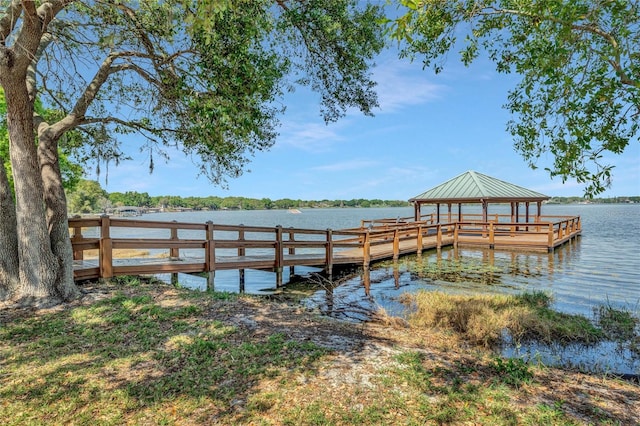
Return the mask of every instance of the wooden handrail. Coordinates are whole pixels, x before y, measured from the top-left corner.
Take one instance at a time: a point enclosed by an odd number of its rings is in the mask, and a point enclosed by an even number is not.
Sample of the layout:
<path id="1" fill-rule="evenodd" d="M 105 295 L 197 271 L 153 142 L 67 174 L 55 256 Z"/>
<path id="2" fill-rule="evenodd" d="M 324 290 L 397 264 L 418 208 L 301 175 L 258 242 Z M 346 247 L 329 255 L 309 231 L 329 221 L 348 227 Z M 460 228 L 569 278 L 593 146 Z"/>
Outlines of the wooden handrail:
<path id="1" fill-rule="evenodd" d="M 463 221 L 449 223 L 409 222 L 393 219 L 362 222 L 380 224 L 376 226 L 336 230 L 325 230 L 256 226 L 215 224 L 210 221 L 204 224 L 172 221 L 162 222 L 143 220 L 117 219 L 104 216 L 97 218 L 69 218 L 74 260 L 85 261 L 85 250 L 98 249 L 98 267 L 95 272 L 99 277 L 108 278 L 121 273 L 152 270 L 152 266 L 122 266 L 122 262 L 114 262 L 114 249 L 141 249 L 168 250 L 169 258 L 165 261 L 155 260 L 158 270 L 181 270 L 175 261 L 181 262 L 185 271 L 213 272 L 218 268 L 271 268 L 280 275 L 284 266 L 292 266 L 305 261 L 305 253 L 314 253 L 313 261 L 321 262 L 326 272 L 330 274 L 336 262 L 357 262 L 358 257 L 364 268 L 369 268 L 370 262 L 387 256 L 396 260 L 403 254 L 410 252 L 420 254 L 424 247 L 440 248 L 446 245 L 455 245 L 471 237 L 483 238 L 492 246 L 499 244 L 517 244 L 516 237 L 525 235 L 533 237 L 547 235 L 540 244 L 550 249 L 581 231 L 580 217 L 563 217 L 557 222 L 544 222 L 536 218 L 535 226 L 526 226 L 523 222 Z M 164 238 L 154 231 L 153 238 L 125 237 L 121 229 L 152 229 L 167 232 Z M 202 251 L 198 262 L 179 256 L 186 249 Z M 227 250 L 233 250 L 238 259 L 229 261 Z M 354 250 L 360 254 L 355 257 L 349 254 L 340 258 L 340 254 Z M 86 238 L 82 231 L 87 228 L 95 228 L 98 232 L 90 232 Z M 223 258 L 221 264 L 216 258 L 216 250 Z M 94 272 L 85 272 L 77 276 L 88 277 Z M 296 249 L 305 249 L 300 254 Z M 140 234 L 134 231 L 126 234 Z M 504 240 L 508 236 L 511 242 Z"/>

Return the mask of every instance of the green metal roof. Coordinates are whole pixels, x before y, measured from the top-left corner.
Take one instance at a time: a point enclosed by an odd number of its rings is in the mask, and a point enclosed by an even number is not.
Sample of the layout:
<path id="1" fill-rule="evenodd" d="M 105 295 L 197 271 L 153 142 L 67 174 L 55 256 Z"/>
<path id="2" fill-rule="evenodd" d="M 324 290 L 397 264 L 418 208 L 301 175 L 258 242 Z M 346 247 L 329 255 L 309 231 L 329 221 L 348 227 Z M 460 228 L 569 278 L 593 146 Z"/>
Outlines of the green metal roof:
<path id="1" fill-rule="evenodd" d="M 481 200 L 497 202 L 524 201 L 541 201 L 549 199 L 549 196 L 485 175 L 474 171 L 468 171 L 443 183 L 429 190 L 410 199 L 411 202 L 430 203 L 457 202 L 483 202 Z"/>

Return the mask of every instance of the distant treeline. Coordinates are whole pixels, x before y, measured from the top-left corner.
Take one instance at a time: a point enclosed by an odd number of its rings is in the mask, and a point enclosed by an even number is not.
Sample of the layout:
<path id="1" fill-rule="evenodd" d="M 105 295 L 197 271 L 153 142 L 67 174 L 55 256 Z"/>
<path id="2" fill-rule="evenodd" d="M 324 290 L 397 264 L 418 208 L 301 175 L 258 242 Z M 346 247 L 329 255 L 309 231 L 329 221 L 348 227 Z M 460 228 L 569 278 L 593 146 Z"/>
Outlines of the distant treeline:
<path id="1" fill-rule="evenodd" d="M 185 197 L 169 195 L 161 196 L 151 196 L 147 193 L 133 191 L 108 193 L 95 181 L 81 180 L 75 188 L 67 193 L 68 207 L 70 213 L 102 213 L 121 206 L 127 206 L 152 209 L 156 208 L 168 210 L 190 209 L 195 210 L 251 210 L 307 208 L 359 207 L 363 208 L 374 207 L 391 207 L 408 206 L 409 202 L 402 200 L 361 199 L 339 200 L 304 200 L 287 198 L 275 200 L 264 198 L 259 199 L 233 196 L 227 197 L 210 196 L 206 197 Z"/>
<path id="2" fill-rule="evenodd" d="M 130 192 L 123 193 L 116 192 L 108 194 L 108 201 L 114 206 L 161 207 L 169 209 L 176 208 L 184 208 L 198 210 L 208 209 L 208 210 L 231 209 L 248 210 L 271 209 L 309 208 L 325 208 L 358 207 L 362 208 L 377 207 L 402 207 L 411 205 L 407 200 L 362 199 L 338 200 L 306 200 L 285 198 L 276 200 L 265 198 L 258 199 L 232 196 L 228 197 L 218 197 L 214 196 L 204 197 L 150 196 L 146 193 Z M 640 203 L 640 196 L 626 197 L 600 198 L 588 200 L 593 203 Z M 552 197 L 548 203 L 565 204 L 572 204 L 585 202 L 584 197 Z"/>
<path id="3" fill-rule="evenodd" d="M 228 209 L 249 210 L 272 209 L 352 207 L 397 207 L 410 205 L 407 201 L 394 200 L 366 199 L 334 200 L 304 200 L 287 198 L 275 200 L 264 198 L 259 199 L 233 196 L 227 197 L 218 197 L 214 196 L 202 197 L 156 196 L 149 196 L 145 193 L 128 192 L 120 193 L 109 193 L 108 199 L 112 205 L 117 206 L 158 207 L 168 209 L 183 208 L 197 210 L 213 210 Z"/>
<path id="4" fill-rule="evenodd" d="M 640 196 L 624 196 L 601 198 L 596 198 L 587 200 L 582 197 L 575 196 L 573 197 L 552 197 L 549 201 L 550 204 L 571 204 L 582 203 L 587 202 L 597 204 L 609 204 L 632 203 L 640 203 Z"/>
<path id="5" fill-rule="evenodd" d="M 287 198 L 275 200 L 264 198 L 259 199 L 233 196 L 227 197 L 210 196 L 206 197 L 152 196 L 145 192 L 140 193 L 135 191 L 109 193 L 102 188 L 98 182 L 89 180 L 82 180 L 67 195 L 69 209 L 70 213 L 101 213 L 120 206 L 127 206 L 145 208 L 158 208 L 169 210 L 189 209 L 196 210 L 253 210 L 276 209 L 309 208 L 339 208 L 404 207 L 409 205 L 408 201 L 401 200 L 363 199 L 337 200 L 304 200 Z M 588 201 L 595 203 L 640 203 L 640 196 L 627 196 L 623 197 L 599 198 Z M 573 204 L 586 201 L 581 197 L 554 197 L 548 202 L 556 204 Z"/>

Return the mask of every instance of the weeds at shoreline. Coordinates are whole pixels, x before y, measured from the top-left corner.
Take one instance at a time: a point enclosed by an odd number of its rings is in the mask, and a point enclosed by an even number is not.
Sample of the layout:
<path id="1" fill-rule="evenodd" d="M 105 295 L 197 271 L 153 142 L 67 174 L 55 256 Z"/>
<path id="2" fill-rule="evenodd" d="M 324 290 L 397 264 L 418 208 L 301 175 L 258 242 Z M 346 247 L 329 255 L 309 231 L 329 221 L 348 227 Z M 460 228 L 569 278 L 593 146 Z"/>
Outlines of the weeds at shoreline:
<path id="1" fill-rule="evenodd" d="M 416 307 L 410 318 L 410 324 L 419 327 L 436 327 L 460 333 L 470 343 L 486 347 L 496 347 L 504 341 L 504 331 L 508 332 L 514 342 L 535 341 L 547 344 L 556 343 L 563 345 L 576 343 L 590 345 L 606 340 L 618 341 L 623 340 L 631 342 L 638 340 L 637 328 L 638 320 L 631 313 L 607 307 L 601 307 L 596 321 L 592 321 L 583 316 L 563 313 L 552 310 L 550 306 L 552 300 L 550 296 L 541 292 L 525 293 L 518 295 L 452 295 L 437 291 L 421 291 L 415 294 L 403 296 L 403 302 Z"/>

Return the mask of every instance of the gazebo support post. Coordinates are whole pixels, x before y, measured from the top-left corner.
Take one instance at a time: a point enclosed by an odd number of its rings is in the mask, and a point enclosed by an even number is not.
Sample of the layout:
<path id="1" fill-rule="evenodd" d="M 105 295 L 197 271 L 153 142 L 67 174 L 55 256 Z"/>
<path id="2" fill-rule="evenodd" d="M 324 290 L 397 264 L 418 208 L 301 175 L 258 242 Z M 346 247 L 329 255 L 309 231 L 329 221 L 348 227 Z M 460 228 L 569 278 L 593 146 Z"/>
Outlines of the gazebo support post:
<path id="1" fill-rule="evenodd" d="M 487 232 L 488 212 L 488 203 L 485 199 L 481 199 L 482 205 L 482 214 L 483 230 L 483 238 L 487 237 L 486 230 Z"/>
<path id="2" fill-rule="evenodd" d="M 482 208 L 482 220 L 483 222 L 487 222 L 488 220 L 488 203 L 486 200 L 482 199 L 481 198 Z"/>
<path id="3" fill-rule="evenodd" d="M 543 202 L 539 201 L 537 203 L 537 210 L 536 223 L 540 223 L 541 219 L 541 209 L 542 203 Z M 536 229 L 537 233 L 538 232 L 540 231 L 540 227 L 538 226 Z"/>

